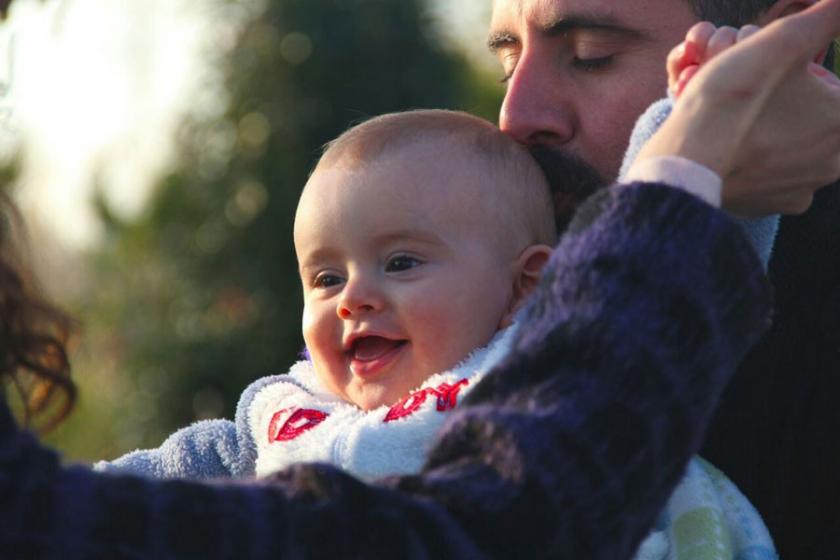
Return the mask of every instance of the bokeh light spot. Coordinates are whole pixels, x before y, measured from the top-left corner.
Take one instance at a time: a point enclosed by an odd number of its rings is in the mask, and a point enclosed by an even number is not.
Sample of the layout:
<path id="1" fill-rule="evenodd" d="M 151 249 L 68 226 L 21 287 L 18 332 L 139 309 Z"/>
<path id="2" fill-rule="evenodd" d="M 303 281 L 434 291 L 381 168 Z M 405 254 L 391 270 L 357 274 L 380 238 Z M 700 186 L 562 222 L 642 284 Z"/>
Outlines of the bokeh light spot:
<path id="1" fill-rule="evenodd" d="M 297 32 L 293 32 L 286 35 L 281 42 L 280 47 L 280 52 L 283 58 L 292 65 L 300 64 L 306 61 L 312 53 L 313 47 L 312 43 L 309 37 L 305 34 Z"/>

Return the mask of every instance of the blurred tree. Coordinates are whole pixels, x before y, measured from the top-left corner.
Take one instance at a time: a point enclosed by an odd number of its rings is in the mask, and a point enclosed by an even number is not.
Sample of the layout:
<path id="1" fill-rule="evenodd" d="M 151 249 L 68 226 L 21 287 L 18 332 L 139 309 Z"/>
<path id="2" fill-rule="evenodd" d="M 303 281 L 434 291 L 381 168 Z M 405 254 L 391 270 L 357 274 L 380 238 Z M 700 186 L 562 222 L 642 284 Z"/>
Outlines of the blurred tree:
<path id="1" fill-rule="evenodd" d="M 184 123 L 178 167 L 159 186 L 146 214 L 133 222 L 121 223 L 100 199 L 100 213 L 107 226 L 107 243 L 93 258 L 91 290 L 76 311 L 88 323 L 86 336 L 95 338 L 90 355 L 77 362 L 78 380 L 96 368 L 110 370 L 118 389 L 108 393 L 119 402 L 110 424 L 95 428 L 116 432 L 117 444 L 97 448 L 106 453 L 121 453 L 128 447 L 158 444 L 165 434 L 198 418 L 233 415 L 239 392 L 256 377 L 286 371 L 303 346 L 300 333 L 301 295 L 291 234 L 294 211 L 299 193 L 323 144 L 357 121 L 384 112 L 422 107 L 461 108 L 494 119 L 501 89 L 480 81 L 461 58 L 442 49 L 419 0 L 274 0 L 247 25 L 222 65 L 230 98 L 221 118 Z M 96 388 L 82 392 L 88 402 L 98 398 Z"/>

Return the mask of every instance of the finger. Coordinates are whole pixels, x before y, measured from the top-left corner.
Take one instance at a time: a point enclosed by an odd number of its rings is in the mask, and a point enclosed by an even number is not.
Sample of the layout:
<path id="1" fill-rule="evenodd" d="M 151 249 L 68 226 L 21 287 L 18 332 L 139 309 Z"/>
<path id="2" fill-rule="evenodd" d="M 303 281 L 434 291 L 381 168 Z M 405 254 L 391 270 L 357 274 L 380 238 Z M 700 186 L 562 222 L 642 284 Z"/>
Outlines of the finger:
<path id="1" fill-rule="evenodd" d="M 705 54 L 708 43 L 717 29 L 715 25 L 709 22 L 705 21 L 696 24 L 689 30 L 686 36 L 686 51 L 687 63 L 701 63 Z"/>
<path id="2" fill-rule="evenodd" d="M 670 91 L 675 91 L 675 87 L 682 71 L 685 66 L 684 59 L 686 51 L 686 43 L 684 42 L 670 51 L 666 61 L 666 65 L 668 77 L 668 86 Z"/>
<path id="3" fill-rule="evenodd" d="M 764 47 L 767 60 L 779 66 L 791 66 L 810 61 L 832 41 L 836 36 L 840 35 L 840 0 L 820 0 L 802 12 L 779 19 L 766 28 L 768 32 L 764 38 Z M 759 33 L 753 37 L 756 38 L 764 34 Z"/>
<path id="4" fill-rule="evenodd" d="M 809 71 L 828 85 L 835 88 L 840 88 L 840 79 L 832 72 L 821 65 L 811 62 L 808 66 Z"/>
<path id="5" fill-rule="evenodd" d="M 821 0 L 798 14 L 782 19 L 790 20 L 786 23 L 791 27 L 791 33 L 797 33 L 806 37 L 810 41 L 808 50 L 817 52 L 822 49 L 836 37 L 840 34 L 840 0 Z"/>
<path id="6" fill-rule="evenodd" d="M 747 39 L 762 29 L 759 26 L 751 24 L 741 27 L 737 34 L 736 42 L 741 42 Z"/>
<path id="7" fill-rule="evenodd" d="M 682 71 L 672 91 L 676 98 L 680 96 L 690 81 L 699 70 L 700 66 L 695 64 L 687 67 Z"/>
<path id="8" fill-rule="evenodd" d="M 734 45 L 737 39 L 738 32 L 735 28 L 728 26 L 723 26 L 718 29 L 709 40 L 705 55 L 704 62 L 708 62 L 721 53 Z"/>

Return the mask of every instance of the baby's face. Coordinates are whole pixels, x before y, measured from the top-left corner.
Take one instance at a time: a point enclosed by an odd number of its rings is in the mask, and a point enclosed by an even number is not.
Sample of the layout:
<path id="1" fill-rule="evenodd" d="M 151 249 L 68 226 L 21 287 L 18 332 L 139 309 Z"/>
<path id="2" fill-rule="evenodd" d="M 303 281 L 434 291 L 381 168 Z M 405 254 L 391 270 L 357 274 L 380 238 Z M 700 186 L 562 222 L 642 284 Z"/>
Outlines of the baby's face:
<path id="1" fill-rule="evenodd" d="M 295 242 L 304 291 L 303 335 L 320 381 L 336 394 L 366 410 L 398 401 L 432 374 L 452 368 L 474 349 L 487 343 L 510 313 L 516 257 L 494 246 L 491 221 L 480 210 L 482 206 L 475 198 L 486 175 L 447 154 L 416 153 L 435 150 L 430 145 L 405 148 L 357 168 L 336 166 L 313 174 L 301 199 L 295 223 Z"/>

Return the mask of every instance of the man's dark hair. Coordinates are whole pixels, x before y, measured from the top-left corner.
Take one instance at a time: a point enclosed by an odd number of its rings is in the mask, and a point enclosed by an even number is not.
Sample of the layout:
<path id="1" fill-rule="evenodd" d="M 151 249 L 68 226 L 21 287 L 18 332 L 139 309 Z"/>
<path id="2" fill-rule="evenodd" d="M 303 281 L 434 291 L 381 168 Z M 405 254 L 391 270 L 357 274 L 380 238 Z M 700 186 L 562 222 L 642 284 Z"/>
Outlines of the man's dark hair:
<path id="1" fill-rule="evenodd" d="M 738 27 L 755 22 L 761 14 L 775 4 L 777 0 L 688 0 L 693 10 L 701 19 L 710 21 L 717 25 L 728 25 Z"/>
<path id="2" fill-rule="evenodd" d="M 774 5 L 777 0 L 687 0 L 695 13 L 700 19 L 709 21 L 717 25 L 727 25 L 738 27 L 755 22 L 762 13 Z M 834 70 L 836 52 L 833 44 L 828 53 L 825 63 L 826 68 Z"/>

